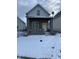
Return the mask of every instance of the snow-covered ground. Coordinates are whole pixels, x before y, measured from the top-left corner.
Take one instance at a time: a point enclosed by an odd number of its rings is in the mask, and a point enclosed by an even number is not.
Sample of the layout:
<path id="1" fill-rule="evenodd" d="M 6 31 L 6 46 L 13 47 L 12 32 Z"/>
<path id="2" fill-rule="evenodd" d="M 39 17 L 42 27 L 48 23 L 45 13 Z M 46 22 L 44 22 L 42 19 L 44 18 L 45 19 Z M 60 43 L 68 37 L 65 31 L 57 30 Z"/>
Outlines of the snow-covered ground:
<path id="1" fill-rule="evenodd" d="M 62 59 L 60 58 L 61 55 L 60 55 L 60 51 L 61 51 L 61 35 L 58 33 L 56 35 L 48 35 L 48 36 L 45 36 L 45 35 L 29 35 L 29 36 L 23 37 L 22 35 L 21 37 L 18 37 L 18 39 L 17 39 L 17 56 L 26 56 L 26 57 L 32 57 L 32 58 L 51 58 L 51 59 Z M 40 41 L 40 40 L 42 40 Z M 42 42 L 41 42 L 42 41 Z"/>

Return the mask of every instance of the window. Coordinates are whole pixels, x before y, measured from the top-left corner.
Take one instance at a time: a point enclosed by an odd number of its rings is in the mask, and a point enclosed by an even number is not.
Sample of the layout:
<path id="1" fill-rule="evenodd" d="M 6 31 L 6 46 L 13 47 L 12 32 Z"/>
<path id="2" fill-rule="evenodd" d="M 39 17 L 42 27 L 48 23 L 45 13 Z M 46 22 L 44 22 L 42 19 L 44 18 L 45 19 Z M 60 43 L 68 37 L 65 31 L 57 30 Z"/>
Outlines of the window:
<path id="1" fill-rule="evenodd" d="M 39 29 L 39 22 L 33 21 L 32 24 L 32 29 Z"/>
<path id="2" fill-rule="evenodd" d="M 37 14 L 39 17 L 40 13 L 40 10 L 37 10 Z"/>

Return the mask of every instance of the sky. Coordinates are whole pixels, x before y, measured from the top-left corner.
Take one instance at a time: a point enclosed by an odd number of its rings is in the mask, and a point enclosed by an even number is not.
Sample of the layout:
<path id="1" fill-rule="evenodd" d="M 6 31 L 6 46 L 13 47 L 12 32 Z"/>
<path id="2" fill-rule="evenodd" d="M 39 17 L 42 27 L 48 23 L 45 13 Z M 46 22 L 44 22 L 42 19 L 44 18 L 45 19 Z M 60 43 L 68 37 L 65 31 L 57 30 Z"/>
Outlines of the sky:
<path id="1" fill-rule="evenodd" d="M 56 15 L 61 9 L 61 1 L 59 0 L 17 0 L 17 16 L 22 20 L 25 22 L 26 22 L 26 13 L 37 4 L 39 3 L 40 4 L 50 13 L 53 11 L 54 11 L 54 15 Z"/>

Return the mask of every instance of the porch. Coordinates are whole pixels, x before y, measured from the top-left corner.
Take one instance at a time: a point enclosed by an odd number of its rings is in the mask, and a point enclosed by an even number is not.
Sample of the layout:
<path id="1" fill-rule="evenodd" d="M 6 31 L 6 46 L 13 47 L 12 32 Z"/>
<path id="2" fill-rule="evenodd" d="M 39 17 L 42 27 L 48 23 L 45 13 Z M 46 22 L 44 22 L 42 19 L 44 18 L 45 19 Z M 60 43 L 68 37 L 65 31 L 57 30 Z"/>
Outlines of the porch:
<path id="1" fill-rule="evenodd" d="M 28 18 L 28 23 L 27 21 L 28 29 L 28 33 L 31 34 L 41 34 L 39 35 L 44 34 L 45 34 L 50 27 L 50 20 L 52 19 L 48 18 Z"/>

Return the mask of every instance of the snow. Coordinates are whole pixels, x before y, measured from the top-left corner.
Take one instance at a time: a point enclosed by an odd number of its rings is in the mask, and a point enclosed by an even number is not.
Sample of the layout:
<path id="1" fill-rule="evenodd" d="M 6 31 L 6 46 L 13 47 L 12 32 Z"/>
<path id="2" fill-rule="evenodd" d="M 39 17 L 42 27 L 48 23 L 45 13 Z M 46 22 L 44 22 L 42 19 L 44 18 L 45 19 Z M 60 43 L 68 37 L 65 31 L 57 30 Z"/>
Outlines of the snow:
<path id="1" fill-rule="evenodd" d="M 26 37 L 21 37 L 23 36 L 19 37 L 18 36 L 17 43 L 17 55 L 19 56 L 23 56 L 35 58 L 48 58 L 57 59 L 61 59 L 57 56 L 60 56 L 61 42 L 60 37 L 61 37 L 59 33 L 55 34 L 57 35 L 47 35 L 49 36 L 41 35 L 30 35 Z M 39 41 L 42 40 L 42 42 Z M 52 57 L 52 55 L 53 55 L 53 56 Z"/>

